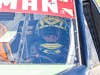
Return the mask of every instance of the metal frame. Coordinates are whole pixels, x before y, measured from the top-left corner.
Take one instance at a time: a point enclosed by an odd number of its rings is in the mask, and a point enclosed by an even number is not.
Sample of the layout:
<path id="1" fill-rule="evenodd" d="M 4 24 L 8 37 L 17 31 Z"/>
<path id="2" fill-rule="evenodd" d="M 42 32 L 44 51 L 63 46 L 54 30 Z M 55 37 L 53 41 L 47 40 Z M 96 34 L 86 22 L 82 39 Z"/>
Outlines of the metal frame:
<path id="1" fill-rule="evenodd" d="M 100 61 L 100 20 L 99 22 L 100 18 L 100 12 L 99 12 L 97 7 L 95 3 L 94 4 L 94 0 L 83 0 L 83 9 L 86 20 L 91 34 L 92 36 L 93 41 L 98 55 Z"/>
<path id="2" fill-rule="evenodd" d="M 83 14 L 83 10 L 82 6 L 83 8 L 82 4 L 82 0 L 75 0 L 76 9 L 77 17 L 78 24 L 79 32 L 79 36 L 80 48 L 81 52 L 82 64 L 86 66 L 88 65 L 88 58 L 87 60 L 88 56 L 87 45 L 86 40 L 85 27 Z"/>

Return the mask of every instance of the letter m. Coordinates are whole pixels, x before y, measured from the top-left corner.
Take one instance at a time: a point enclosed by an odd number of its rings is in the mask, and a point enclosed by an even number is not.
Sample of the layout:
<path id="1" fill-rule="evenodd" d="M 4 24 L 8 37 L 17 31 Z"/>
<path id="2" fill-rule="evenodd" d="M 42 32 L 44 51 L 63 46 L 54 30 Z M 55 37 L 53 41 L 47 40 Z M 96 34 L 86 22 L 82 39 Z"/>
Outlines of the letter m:
<path id="1" fill-rule="evenodd" d="M 10 9 L 16 9 L 17 5 L 17 0 L 0 0 L 0 8 L 2 8 L 2 5 L 7 6 L 11 5 L 10 6 Z"/>

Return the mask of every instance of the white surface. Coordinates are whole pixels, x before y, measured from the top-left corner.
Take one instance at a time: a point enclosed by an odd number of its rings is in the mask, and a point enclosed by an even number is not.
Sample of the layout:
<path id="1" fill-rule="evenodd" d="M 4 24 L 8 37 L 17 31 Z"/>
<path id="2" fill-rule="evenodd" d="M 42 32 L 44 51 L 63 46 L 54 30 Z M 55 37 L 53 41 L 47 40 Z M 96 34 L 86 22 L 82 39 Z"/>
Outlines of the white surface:
<path id="1" fill-rule="evenodd" d="M 0 39 L 0 42 L 9 42 L 13 39 L 17 32 L 15 31 L 10 31 L 6 32 Z"/>

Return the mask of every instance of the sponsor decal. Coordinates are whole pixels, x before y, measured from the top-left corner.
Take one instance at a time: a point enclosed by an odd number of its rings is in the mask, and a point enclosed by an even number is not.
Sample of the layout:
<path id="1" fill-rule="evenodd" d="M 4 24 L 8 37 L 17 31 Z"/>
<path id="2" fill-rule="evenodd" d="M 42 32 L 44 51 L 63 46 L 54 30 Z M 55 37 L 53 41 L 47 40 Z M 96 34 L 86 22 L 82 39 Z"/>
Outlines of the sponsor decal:
<path id="1" fill-rule="evenodd" d="M 57 16 L 71 18 L 75 18 L 74 13 L 74 0 L 0 0 L 0 12 L 13 12 L 24 13 L 43 14 Z"/>

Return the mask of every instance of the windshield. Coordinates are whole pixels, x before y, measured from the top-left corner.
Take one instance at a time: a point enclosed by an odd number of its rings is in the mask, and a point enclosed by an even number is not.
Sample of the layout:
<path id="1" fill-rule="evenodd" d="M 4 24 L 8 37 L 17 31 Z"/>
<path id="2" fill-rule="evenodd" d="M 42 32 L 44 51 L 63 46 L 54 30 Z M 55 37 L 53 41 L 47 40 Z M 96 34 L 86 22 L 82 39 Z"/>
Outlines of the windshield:
<path id="1" fill-rule="evenodd" d="M 5 43 L 5 46 L 2 47 L 2 51 L 3 51 L 8 54 L 6 55 L 1 54 L 3 58 L 5 57 L 6 59 L 1 59 L 5 62 L 13 61 L 13 60 L 17 63 L 24 63 L 41 64 L 66 64 L 66 63 L 70 64 L 74 64 L 78 63 L 78 58 L 76 50 L 77 44 L 77 33 L 74 32 L 77 32 L 76 27 L 76 23 L 75 19 L 65 18 L 61 18 L 61 17 L 45 15 L 31 14 L 13 14 L 12 17 L 14 16 L 14 21 L 10 21 L 6 20 L 6 21 L 1 20 L 1 23 L 0 28 L 5 30 L 6 31 L 6 27 L 7 28 L 7 32 L 0 33 L 1 34 L 1 38 L 0 38 L 2 42 L 8 42 L 9 40 L 9 43 Z M 9 38 L 7 38 L 6 37 L 7 36 L 9 36 Z"/>

